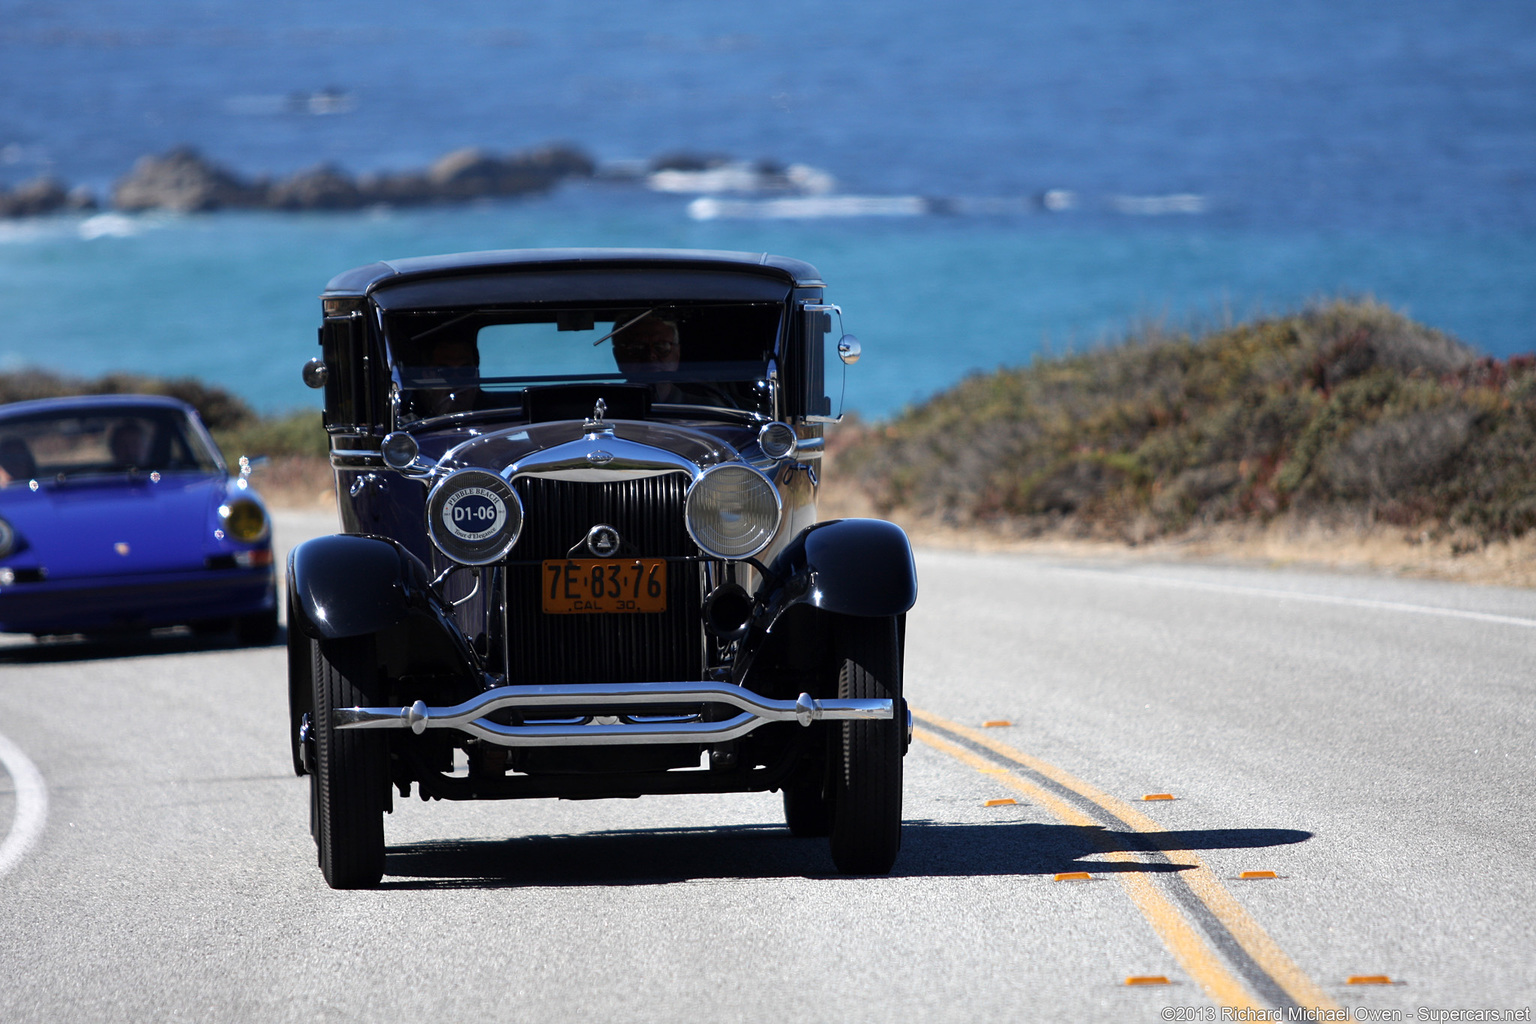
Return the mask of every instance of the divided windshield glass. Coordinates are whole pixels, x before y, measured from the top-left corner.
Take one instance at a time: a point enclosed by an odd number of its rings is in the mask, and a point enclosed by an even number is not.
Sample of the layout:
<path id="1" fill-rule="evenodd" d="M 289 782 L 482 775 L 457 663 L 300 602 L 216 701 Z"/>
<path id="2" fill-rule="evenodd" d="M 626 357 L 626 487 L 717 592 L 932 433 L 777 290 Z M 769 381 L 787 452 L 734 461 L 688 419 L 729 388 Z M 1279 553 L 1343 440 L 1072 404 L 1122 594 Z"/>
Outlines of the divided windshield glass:
<path id="1" fill-rule="evenodd" d="M 492 408 L 514 416 L 524 413 L 529 393 L 556 385 L 626 383 L 647 389 L 651 405 L 681 415 L 704 414 L 711 409 L 771 417 L 775 353 L 781 329 L 782 306 L 777 303 L 736 303 L 711 305 L 651 305 L 629 308 L 391 312 L 385 318 L 386 341 L 394 377 L 401 390 L 401 418 L 407 421 Z"/>

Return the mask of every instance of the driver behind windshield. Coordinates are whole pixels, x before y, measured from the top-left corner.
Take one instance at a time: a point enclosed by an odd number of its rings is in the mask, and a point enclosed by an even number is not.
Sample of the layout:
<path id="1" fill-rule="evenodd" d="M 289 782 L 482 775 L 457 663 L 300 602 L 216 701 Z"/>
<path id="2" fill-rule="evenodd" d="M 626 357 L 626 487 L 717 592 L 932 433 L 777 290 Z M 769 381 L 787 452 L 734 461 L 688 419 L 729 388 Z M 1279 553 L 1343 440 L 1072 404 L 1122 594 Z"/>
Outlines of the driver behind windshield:
<path id="1" fill-rule="evenodd" d="M 149 438 L 139 421 L 127 420 L 116 425 L 110 434 L 109 447 L 113 466 L 117 468 L 146 468 L 149 462 L 148 455 L 148 446 Z"/>

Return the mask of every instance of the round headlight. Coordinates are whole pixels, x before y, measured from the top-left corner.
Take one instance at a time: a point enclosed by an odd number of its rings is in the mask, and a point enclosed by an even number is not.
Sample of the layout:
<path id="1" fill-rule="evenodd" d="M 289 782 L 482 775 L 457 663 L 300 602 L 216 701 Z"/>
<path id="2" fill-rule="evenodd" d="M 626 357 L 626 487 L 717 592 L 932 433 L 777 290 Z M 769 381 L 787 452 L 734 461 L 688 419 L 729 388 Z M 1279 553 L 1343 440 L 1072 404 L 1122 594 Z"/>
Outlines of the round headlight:
<path id="1" fill-rule="evenodd" d="M 520 500 L 510 486 L 497 474 L 481 469 L 460 469 L 446 476 L 433 487 L 427 498 L 427 530 L 434 544 L 453 561 L 470 565 L 485 565 L 502 559 L 517 541 L 523 521 L 523 510 Z"/>
<path id="2" fill-rule="evenodd" d="M 14 528 L 4 519 L 0 517 L 0 559 L 5 557 L 12 553 L 16 545 L 16 534 Z"/>
<path id="3" fill-rule="evenodd" d="M 244 543 L 254 543 L 264 538 L 268 530 L 267 518 L 260 505 L 249 498 L 236 498 L 220 506 L 219 513 L 226 536 Z"/>
<path id="4" fill-rule="evenodd" d="M 746 465 L 734 463 L 710 468 L 690 487 L 685 500 L 685 520 L 688 531 L 699 547 L 712 556 L 730 559 L 748 558 L 764 549 L 771 541 L 779 526 L 782 502 L 772 483 L 760 472 Z"/>

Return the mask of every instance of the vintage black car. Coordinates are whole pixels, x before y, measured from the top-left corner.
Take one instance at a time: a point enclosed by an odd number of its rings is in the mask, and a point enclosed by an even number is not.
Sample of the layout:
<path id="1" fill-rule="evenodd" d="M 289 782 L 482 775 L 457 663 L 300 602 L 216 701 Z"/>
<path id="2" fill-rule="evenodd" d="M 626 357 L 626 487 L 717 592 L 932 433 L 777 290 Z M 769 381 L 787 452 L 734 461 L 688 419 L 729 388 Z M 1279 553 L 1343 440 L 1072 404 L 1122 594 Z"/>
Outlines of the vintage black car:
<path id="1" fill-rule="evenodd" d="M 588 798 L 779 789 L 793 834 L 828 837 L 837 870 L 858 875 L 888 873 L 900 847 L 902 762 L 912 730 L 901 690 L 905 617 L 917 594 L 910 544 L 898 526 L 872 519 L 816 520 L 824 426 L 839 415 L 844 367 L 858 358 L 858 341 L 831 329 L 841 310 L 826 303 L 817 269 L 798 260 L 758 254 L 657 250 L 512 250 L 378 262 L 336 276 L 322 295 L 321 355 L 304 368 L 307 383 L 322 388 L 344 533 L 300 544 L 288 560 L 290 729 L 295 772 L 311 776 L 311 825 L 325 879 L 337 889 L 377 885 L 386 866 L 382 815 L 414 786 L 422 799 Z"/>

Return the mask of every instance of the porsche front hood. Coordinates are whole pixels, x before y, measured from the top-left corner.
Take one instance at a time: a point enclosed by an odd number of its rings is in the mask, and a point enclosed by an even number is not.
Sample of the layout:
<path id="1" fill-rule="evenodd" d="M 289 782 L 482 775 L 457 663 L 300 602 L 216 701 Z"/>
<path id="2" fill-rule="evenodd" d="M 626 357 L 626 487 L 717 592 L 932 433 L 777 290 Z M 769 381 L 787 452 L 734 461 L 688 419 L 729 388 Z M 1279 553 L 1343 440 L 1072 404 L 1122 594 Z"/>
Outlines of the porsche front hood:
<path id="1" fill-rule="evenodd" d="M 116 479 L 73 482 L 15 495 L 0 511 L 16 530 L 26 547 L 9 560 L 12 565 L 44 568 L 50 580 L 182 571 L 204 568 L 206 556 L 220 549 L 214 536 L 217 506 L 224 494 L 224 481 L 205 477 L 187 480 L 168 476 L 159 481 Z"/>

